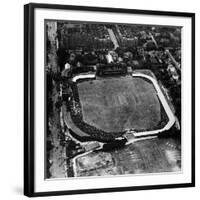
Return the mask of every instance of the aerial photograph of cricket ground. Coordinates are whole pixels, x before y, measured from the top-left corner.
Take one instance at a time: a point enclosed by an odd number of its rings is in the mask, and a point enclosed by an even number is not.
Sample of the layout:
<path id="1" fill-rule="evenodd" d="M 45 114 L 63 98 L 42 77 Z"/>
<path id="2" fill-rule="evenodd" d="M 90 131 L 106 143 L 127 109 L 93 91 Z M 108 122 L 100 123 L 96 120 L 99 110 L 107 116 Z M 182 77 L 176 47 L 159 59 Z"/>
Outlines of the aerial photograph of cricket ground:
<path id="1" fill-rule="evenodd" d="M 45 125 L 46 129 L 45 138 L 45 179 L 84 177 L 127 176 L 154 174 L 180 173 L 182 169 L 181 162 L 182 153 L 181 148 L 181 27 L 173 26 L 138 24 L 74 21 L 45 19 L 44 23 L 45 27 L 45 61 L 44 65 L 45 79 Z"/>

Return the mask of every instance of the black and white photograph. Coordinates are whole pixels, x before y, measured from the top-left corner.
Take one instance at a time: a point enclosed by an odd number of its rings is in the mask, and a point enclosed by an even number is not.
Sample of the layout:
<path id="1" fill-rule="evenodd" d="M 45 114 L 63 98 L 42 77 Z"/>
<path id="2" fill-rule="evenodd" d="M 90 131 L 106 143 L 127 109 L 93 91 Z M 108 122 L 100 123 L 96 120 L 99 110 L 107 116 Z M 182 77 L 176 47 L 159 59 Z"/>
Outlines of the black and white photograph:
<path id="1" fill-rule="evenodd" d="M 25 61 L 24 76 L 25 80 L 24 107 L 25 111 L 24 154 L 24 194 L 28 196 L 38 196 L 91 193 L 186 187 L 194 186 L 195 175 L 194 146 L 194 53 L 194 13 L 169 12 L 99 7 L 45 4 L 27 4 L 25 8 L 25 44 Z"/>
<path id="2" fill-rule="evenodd" d="M 60 178 L 135 175 L 140 174 L 144 175 L 160 173 L 180 173 L 182 169 L 181 126 L 181 48 L 182 26 L 172 26 L 137 24 L 112 23 L 56 20 L 45 19 L 45 68 L 46 86 L 46 122 L 45 179 Z"/>
<path id="3" fill-rule="evenodd" d="M 1 163 L 0 167 L 1 187 L 0 199 L 19 200 L 36 197 L 40 199 L 69 200 L 127 200 L 132 199 L 147 200 L 199 199 L 200 174 L 197 170 L 200 166 L 199 152 L 200 126 L 198 122 L 200 118 L 200 93 L 198 87 L 200 83 L 200 62 L 198 55 L 200 51 L 200 25 L 199 1 L 195 0 L 187 1 L 170 0 L 166 1 L 154 0 L 149 1 L 117 0 L 104 1 L 100 0 L 31 0 L 8 0 L 1 3 L 1 54 L 1 85 L 1 139 L 0 152 Z"/>

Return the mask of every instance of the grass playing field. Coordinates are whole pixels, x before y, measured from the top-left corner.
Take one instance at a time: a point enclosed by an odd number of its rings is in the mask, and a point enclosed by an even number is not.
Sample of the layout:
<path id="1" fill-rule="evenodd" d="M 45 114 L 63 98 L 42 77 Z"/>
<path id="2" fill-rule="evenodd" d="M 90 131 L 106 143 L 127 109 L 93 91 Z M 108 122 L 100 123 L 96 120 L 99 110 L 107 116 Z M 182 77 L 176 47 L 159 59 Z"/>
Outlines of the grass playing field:
<path id="1" fill-rule="evenodd" d="M 162 108 L 153 85 L 152 83 L 142 78 L 127 76 L 122 77 L 108 77 L 103 79 L 99 78 L 95 80 L 84 81 L 77 84 L 80 102 L 81 103 L 83 118 L 84 122 L 106 132 L 118 132 L 123 131 L 127 129 L 133 128 L 137 130 L 154 130 L 162 120 L 161 116 L 161 112 L 164 112 Z"/>

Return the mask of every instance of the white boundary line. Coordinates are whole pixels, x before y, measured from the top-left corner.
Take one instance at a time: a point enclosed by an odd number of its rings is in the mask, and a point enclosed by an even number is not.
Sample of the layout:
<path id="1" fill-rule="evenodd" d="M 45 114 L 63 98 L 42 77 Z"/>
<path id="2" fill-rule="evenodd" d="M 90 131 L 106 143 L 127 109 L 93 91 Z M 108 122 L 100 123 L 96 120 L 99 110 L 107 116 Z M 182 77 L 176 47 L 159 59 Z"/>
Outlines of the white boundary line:
<path id="1" fill-rule="evenodd" d="M 169 120 L 167 124 L 161 129 L 150 131 L 141 132 L 137 133 L 137 132 L 133 134 L 137 137 L 137 136 L 141 136 L 154 135 L 159 133 L 170 129 L 174 124 L 176 120 L 176 119 L 172 111 L 165 98 L 165 97 L 162 92 L 156 80 L 150 76 L 143 74 L 139 74 L 139 73 L 137 74 L 132 74 L 133 77 L 142 77 L 147 79 L 151 81 L 153 84 L 157 92 L 157 94 L 159 97 L 167 115 L 168 115 Z"/>
<path id="2" fill-rule="evenodd" d="M 91 78 L 95 78 L 97 76 L 94 74 L 82 74 L 78 75 L 72 78 L 72 81 L 75 82 L 79 79 Z"/>
<path id="3" fill-rule="evenodd" d="M 168 123 L 161 129 L 153 130 L 153 131 L 135 132 L 134 135 L 136 137 L 146 136 L 150 135 L 154 135 L 159 134 L 159 133 L 170 129 L 174 124 L 176 120 L 176 119 L 172 111 L 165 98 L 165 97 L 162 92 L 156 80 L 150 76 L 140 73 L 135 74 L 134 72 L 132 75 L 132 77 L 142 77 L 147 79 L 151 81 L 155 88 L 157 92 L 157 94 L 162 104 L 169 119 Z M 75 82 L 79 79 L 91 78 L 95 78 L 97 76 L 94 74 L 81 74 L 72 78 L 72 81 Z"/>

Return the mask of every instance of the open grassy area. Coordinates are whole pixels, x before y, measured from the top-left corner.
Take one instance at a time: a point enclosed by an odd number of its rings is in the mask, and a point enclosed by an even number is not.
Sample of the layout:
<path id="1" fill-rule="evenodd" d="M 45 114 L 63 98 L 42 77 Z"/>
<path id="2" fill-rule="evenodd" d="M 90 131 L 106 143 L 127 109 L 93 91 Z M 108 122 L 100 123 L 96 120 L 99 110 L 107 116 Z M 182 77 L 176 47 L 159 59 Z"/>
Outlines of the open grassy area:
<path id="1" fill-rule="evenodd" d="M 160 107 L 162 106 L 160 103 L 155 90 L 153 84 L 141 78 L 134 78 L 130 76 L 126 76 L 124 77 L 110 77 L 101 79 L 86 81 L 81 82 L 77 84 L 79 97 L 82 109 L 82 113 L 84 122 L 88 124 L 106 132 L 118 132 L 123 131 L 127 129 L 133 128 L 137 130 L 155 130 L 162 120 L 161 114 L 165 111 Z"/>

